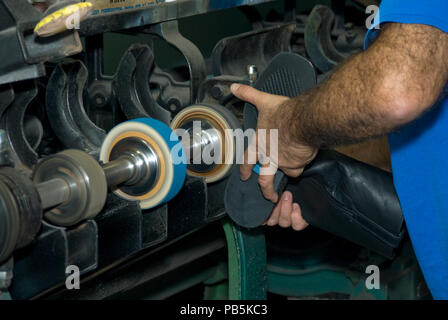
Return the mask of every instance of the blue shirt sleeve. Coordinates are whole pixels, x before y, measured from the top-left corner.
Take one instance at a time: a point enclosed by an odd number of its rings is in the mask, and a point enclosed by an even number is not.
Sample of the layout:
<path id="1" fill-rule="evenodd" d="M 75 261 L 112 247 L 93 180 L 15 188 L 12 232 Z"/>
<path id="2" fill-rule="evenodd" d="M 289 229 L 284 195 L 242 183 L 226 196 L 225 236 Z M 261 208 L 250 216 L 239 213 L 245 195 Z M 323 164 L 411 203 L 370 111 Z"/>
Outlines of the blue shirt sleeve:
<path id="1" fill-rule="evenodd" d="M 425 24 L 436 27 L 443 31 L 448 33 L 448 0 L 427 0 L 423 1 L 419 0 L 382 0 L 379 10 L 373 24 L 366 35 L 365 42 L 365 47 L 367 47 L 375 38 L 377 34 L 375 27 L 382 23 L 390 22 L 403 23 Z"/>
<path id="2" fill-rule="evenodd" d="M 448 299 L 448 167 L 446 161 L 448 154 L 448 101 L 447 96 L 442 96 L 436 106 L 412 123 L 389 135 L 394 183 L 401 205 L 409 234 L 418 260 L 428 286 L 435 299 Z M 433 26 L 448 33 L 448 0 L 383 0 L 373 25 L 366 35 L 365 48 L 373 41 L 377 33 L 375 26 L 388 22 L 422 24 Z"/>

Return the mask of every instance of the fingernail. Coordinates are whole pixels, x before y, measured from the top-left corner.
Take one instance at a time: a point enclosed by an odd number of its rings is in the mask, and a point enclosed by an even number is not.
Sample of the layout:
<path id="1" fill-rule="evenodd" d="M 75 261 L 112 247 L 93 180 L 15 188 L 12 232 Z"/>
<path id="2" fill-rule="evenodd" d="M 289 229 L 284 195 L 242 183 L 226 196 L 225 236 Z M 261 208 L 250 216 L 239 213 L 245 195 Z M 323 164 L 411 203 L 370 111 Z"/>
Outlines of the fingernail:
<path id="1" fill-rule="evenodd" d="M 293 210 L 295 211 L 299 211 L 300 208 L 298 204 L 296 203 L 294 203 L 293 206 Z"/>
<path id="2" fill-rule="evenodd" d="M 230 88 L 232 92 L 233 92 L 237 91 L 240 86 L 240 85 L 235 83 L 233 84 L 232 84 Z"/>
<path id="3" fill-rule="evenodd" d="M 284 201 L 286 201 L 290 200 L 290 196 L 289 193 L 286 192 L 284 196 Z"/>

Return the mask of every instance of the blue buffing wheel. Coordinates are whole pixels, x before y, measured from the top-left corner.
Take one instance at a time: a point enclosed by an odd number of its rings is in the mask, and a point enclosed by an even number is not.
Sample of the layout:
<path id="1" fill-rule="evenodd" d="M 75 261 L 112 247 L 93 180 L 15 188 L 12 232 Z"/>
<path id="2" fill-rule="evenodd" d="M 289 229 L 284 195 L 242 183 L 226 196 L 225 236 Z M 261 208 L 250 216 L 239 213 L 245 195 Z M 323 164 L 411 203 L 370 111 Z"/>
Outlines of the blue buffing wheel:
<path id="1" fill-rule="evenodd" d="M 121 197 L 126 199 L 139 201 L 142 209 L 147 209 L 152 208 L 167 202 L 176 196 L 181 189 L 184 183 L 186 175 L 186 161 L 181 142 L 171 129 L 165 124 L 158 120 L 150 118 L 140 118 L 125 122 L 112 129 L 105 139 L 100 152 L 100 159 L 103 163 L 107 163 L 116 159 L 126 153 L 146 153 L 144 159 L 150 159 L 150 164 L 147 170 L 144 181 L 140 181 L 138 185 L 120 185 L 114 192 Z"/>

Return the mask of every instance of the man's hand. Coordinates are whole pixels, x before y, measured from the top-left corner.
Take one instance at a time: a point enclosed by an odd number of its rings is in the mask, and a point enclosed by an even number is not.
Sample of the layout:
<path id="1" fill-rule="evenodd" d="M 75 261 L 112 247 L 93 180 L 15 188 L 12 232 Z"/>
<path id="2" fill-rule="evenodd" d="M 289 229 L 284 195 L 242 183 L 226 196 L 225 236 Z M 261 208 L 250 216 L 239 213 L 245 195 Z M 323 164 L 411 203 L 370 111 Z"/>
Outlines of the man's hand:
<path id="1" fill-rule="evenodd" d="M 280 227 L 287 228 L 292 227 L 295 231 L 300 231 L 306 228 L 309 224 L 303 219 L 300 206 L 296 203 L 293 203 L 293 200 L 291 192 L 285 191 L 282 196 L 280 200 L 275 207 L 269 219 L 265 223 L 265 225 L 272 226 L 279 225 Z"/>
<path id="2" fill-rule="evenodd" d="M 305 166 L 313 160 L 317 153 L 317 149 L 312 147 L 307 146 L 291 139 L 289 128 L 283 125 L 282 109 L 293 100 L 286 97 L 268 94 L 257 90 L 249 86 L 233 84 L 231 88 L 233 94 L 238 98 L 254 105 L 258 111 L 257 137 L 260 129 L 266 129 L 266 141 L 261 141 L 255 136 L 252 141 L 253 148 L 256 144 L 258 159 L 269 159 L 269 168 L 275 170 L 268 170 L 269 174 L 264 174 L 262 169 L 259 178 L 259 183 L 262 191 L 265 198 L 275 203 L 278 201 L 279 195 L 275 192 L 274 185 L 274 175 L 277 168 L 281 169 L 286 175 L 293 177 L 297 177 L 302 173 Z M 247 180 L 251 176 L 254 164 L 249 162 L 248 150 L 246 153 L 244 163 L 240 167 L 241 180 Z M 272 130 L 278 130 L 278 156 L 271 155 L 270 136 Z"/>
<path id="3" fill-rule="evenodd" d="M 317 86 L 292 99 L 262 93 L 250 87 L 238 85 L 232 87 L 232 91 L 235 96 L 256 106 L 259 112 L 258 129 L 279 129 L 278 158 L 277 166 L 290 176 L 299 176 L 305 165 L 312 160 L 316 153 L 317 148 L 326 148 L 365 141 L 372 138 L 382 136 L 415 119 L 436 102 L 448 80 L 448 35 L 439 29 L 427 25 L 390 23 L 385 25 L 375 42 L 365 51 L 354 56 L 338 66 L 326 79 Z M 260 176 L 260 183 L 263 193 L 267 199 L 277 202 L 278 197 L 273 188 L 273 175 Z M 243 180 L 250 177 L 253 165 L 241 165 L 241 175 Z"/>

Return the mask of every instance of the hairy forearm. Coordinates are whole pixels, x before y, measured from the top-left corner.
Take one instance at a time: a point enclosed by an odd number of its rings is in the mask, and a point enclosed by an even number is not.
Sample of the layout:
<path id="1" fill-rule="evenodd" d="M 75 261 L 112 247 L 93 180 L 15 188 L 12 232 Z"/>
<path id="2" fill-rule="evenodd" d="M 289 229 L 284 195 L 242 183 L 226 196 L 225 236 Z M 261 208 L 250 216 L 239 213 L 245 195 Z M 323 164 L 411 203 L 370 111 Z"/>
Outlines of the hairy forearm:
<path id="1" fill-rule="evenodd" d="M 280 121 L 280 130 L 287 130 L 290 141 L 303 143 L 320 148 L 352 143 L 387 134 L 396 128 L 415 119 L 435 102 L 447 80 L 448 74 L 447 35 L 439 30 L 431 27 L 416 25 L 391 24 L 383 31 L 375 42 L 368 50 L 353 57 L 339 66 L 330 76 L 319 85 L 285 104 Z"/>

